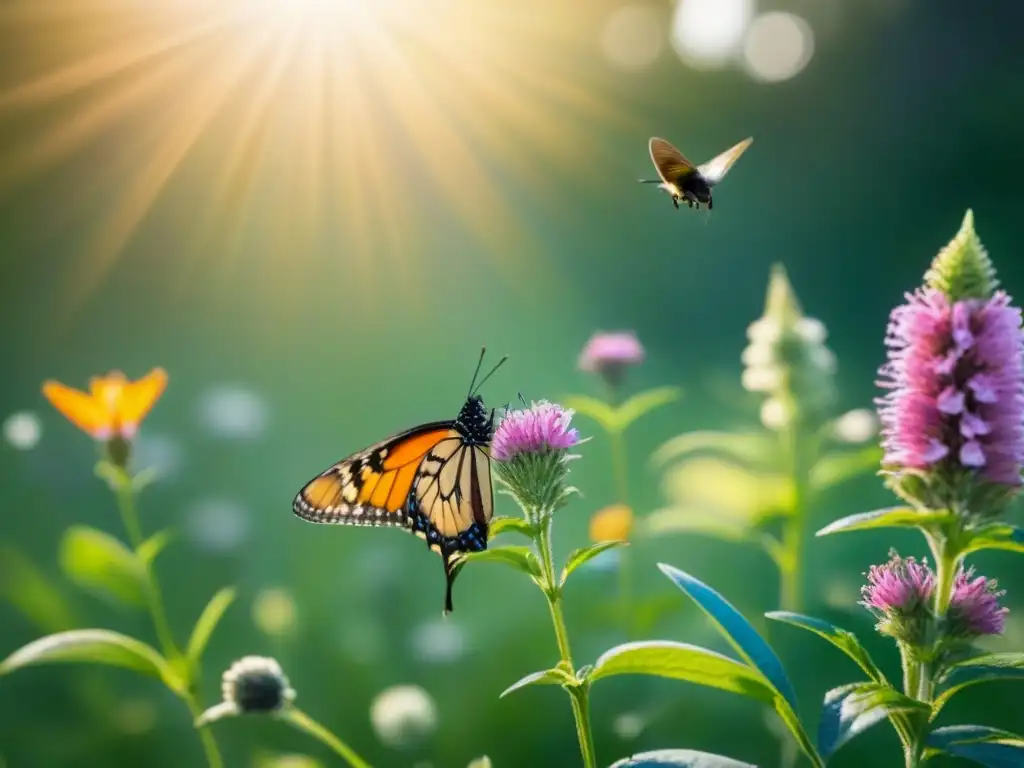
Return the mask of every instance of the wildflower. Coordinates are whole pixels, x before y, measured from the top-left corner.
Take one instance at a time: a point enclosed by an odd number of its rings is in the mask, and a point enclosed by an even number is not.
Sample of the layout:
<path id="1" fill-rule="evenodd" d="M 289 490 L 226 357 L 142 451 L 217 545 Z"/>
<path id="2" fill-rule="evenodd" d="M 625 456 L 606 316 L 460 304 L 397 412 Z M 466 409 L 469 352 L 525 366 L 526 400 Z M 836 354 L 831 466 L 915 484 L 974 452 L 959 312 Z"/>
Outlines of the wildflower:
<path id="1" fill-rule="evenodd" d="M 580 442 L 577 430 L 571 426 L 573 411 L 546 401 L 538 401 L 527 408 L 506 412 L 496 430 L 490 446 L 497 475 L 525 509 L 539 515 L 549 514 L 562 504 L 570 491 L 563 486 L 567 472 L 568 450 Z"/>
<path id="2" fill-rule="evenodd" d="M 861 603 L 878 617 L 877 631 L 912 646 L 922 645 L 924 639 L 924 627 L 930 616 L 929 606 L 935 587 L 935 577 L 926 562 L 919 563 L 913 558 L 902 558 L 894 551 L 890 551 L 890 561 L 880 566 L 872 566 L 867 574 L 868 582 L 861 590 L 862 599 Z"/>
<path id="3" fill-rule="evenodd" d="M 953 593 L 947 614 L 948 631 L 951 636 L 963 639 L 972 639 L 980 636 L 1002 634 L 1008 609 L 999 605 L 999 600 L 1006 592 L 997 589 L 997 582 L 981 576 L 976 576 L 973 568 L 965 570 L 961 569 L 956 576 Z"/>
<path id="4" fill-rule="evenodd" d="M 89 393 L 82 392 L 55 381 L 46 381 L 41 391 L 56 409 L 77 427 L 99 441 L 106 443 L 111 460 L 121 468 L 127 467 L 128 445 L 135 434 L 139 425 L 162 394 L 166 386 L 167 376 L 163 369 L 155 368 L 139 380 L 129 381 L 119 370 L 102 377 L 95 377 L 90 380 Z"/>
<path id="5" fill-rule="evenodd" d="M 436 730 L 438 722 L 437 708 L 432 698 L 423 688 L 413 685 L 400 685 L 383 690 L 373 701 L 370 712 L 371 723 L 379 739 L 385 744 L 392 747 L 411 747 L 417 745 Z"/>
<path id="6" fill-rule="evenodd" d="M 614 389 L 619 385 L 627 368 L 641 364 L 645 358 L 645 350 L 633 332 L 623 331 L 619 332 L 597 332 L 587 342 L 579 356 L 578 365 L 581 370 L 598 374 Z"/>
<path id="7" fill-rule="evenodd" d="M 633 528 L 634 518 L 633 512 L 629 506 L 624 504 L 613 504 L 598 511 L 591 518 L 589 526 L 590 539 L 596 543 L 611 541 L 628 541 Z"/>
<path id="8" fill-rule="evenodd" d="M 873 411 L 866 409 L 854 409 L 843 414 L 834 421 L 832 427 L 834 437 L 841 442 L 851 444 L 857 444 L 866 443 L 877 435 L 879 426 L 877 416 Z"/>
<path id="9" fill-rule="evenodd" d="M 268 657 L 248 656 L 235 662 L 222 676 L 222 702 L 207 710 L 197 719 L 197 726 L 225 717 L 246 714 L 277 714 L 290 705 L 296 695 L 277 661 Z"/>

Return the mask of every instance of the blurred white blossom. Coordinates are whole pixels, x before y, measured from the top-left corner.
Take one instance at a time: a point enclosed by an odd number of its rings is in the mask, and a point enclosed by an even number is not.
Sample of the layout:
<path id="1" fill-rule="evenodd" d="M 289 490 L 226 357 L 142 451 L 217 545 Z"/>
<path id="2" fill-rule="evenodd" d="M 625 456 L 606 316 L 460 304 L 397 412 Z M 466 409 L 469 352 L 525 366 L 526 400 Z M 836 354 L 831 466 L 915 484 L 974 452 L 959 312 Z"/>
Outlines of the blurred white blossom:
<path id="1" fill-rule="evenodd" d="M 200 399 L 200 418 L 204 426 L 215 435 L 226 438 L 247 439 L 255 438 L 265 431 L 269 419 L 267 405 L 262 397 L 249 389 L 232 385 L 221 385 L 207 391 Z"/>
<path id="2" fill-rule="evenodd" d="M 423 688 L 413 685 L 399 685 L 383 690 L 372 702 L 370 713 L 371 723 L 376 734 L 382 743 L 392 748 L 409 748 L 420 744 L 436 730 L 438 723 L 438 714 L 435 702 Z"/>
<path id="3" fill-rule="evenodd" d="M 42 427 L 39 419 L 34 413 L 27 411 L 20 411 L 12 414 L 5 419 L 2 429 L 5 440 L 13 447 L 19 450 L 29 450 L 35 448 L 42 436 Z"/>
<path id="4" fill-rule="evenodd" d="M 834 434 L 837 439 L 843 442 L 854 444 L 867 442 L 878 435 L 879 423 L 876 413 L 869 409 L 856 409 L 847 412 L 835 420 L 833 424 Z"/>

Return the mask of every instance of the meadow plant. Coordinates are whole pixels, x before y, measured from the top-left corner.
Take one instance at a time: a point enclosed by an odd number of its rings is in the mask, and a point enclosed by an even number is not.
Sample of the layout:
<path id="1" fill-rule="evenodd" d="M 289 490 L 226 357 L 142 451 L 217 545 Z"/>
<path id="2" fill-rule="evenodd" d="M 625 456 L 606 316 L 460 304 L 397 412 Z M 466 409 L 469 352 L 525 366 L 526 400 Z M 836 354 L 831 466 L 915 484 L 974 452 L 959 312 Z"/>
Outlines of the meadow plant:
<path id="1" fill-rule="evenodd" d="M 761 428 L 740 432 L 700 431 L 685 433 L 666 442 L 654 453 L 653 463 L 664 470 L 663 485 L 668 504 L 648 517 L 645 528 L 648 536 L 678 531 L 758 544 L 773 561 L 780 574 L 779 604 L 786 610 L 796 610 L 802 603 L 803 562 L 810 518 L 822 493 L 877 466 L 882 452 L 870 443 L 877 430 L 875 415 L 864 409 L 837 413 L 836 356 L 826 344 L 827 331 L 821 320 L 805 315 L 782 266 L 776 265 L 771 272 L 764 312 L 748 329 L 748 345 L 742 354 L 744 388 L 759 399 Z"/>
<path id="2" fill-rule="evenodd" d="M 589 530 L 591 540 L 595 543 L 629 540 L 635 527 L 635 515 L 629 492 L 628 454 L 625 437 L 628 428 L 643 416 L 679 399 L 683 392 L 676 386 L 657 387 L 626 397 L 624 390 L 627 370 L 642 364 L 646 358 L 646 352 L 635 333 L 627 331 L 606 332 L 598 331 L 586 342 L 578 357 L 578 369 L 594 375 L 602 386 L 604 398 L 576 395 L 563 398 L 567 407 L 596 421 L 607 437 L 610 450 L 615 501 L 592 514 Z M 635 630 L 636 601 L 631 592 L 631 569 L 627 550 L 618 551 L 619 596 L 618 615 L 629 635 Z"/>
<path id="3" fill-rule="evenodd" d="M 788 611 L 770 612 L 767 617 L 814 633 L 847 655 L 867 678 L 826 692 L 815 742 L 810 739 L 798 715 L 792 689 L 780 660 L 756 631 L 721 595 L 690 575 L 664 565 L 660 569 L 710 616 L 739 655 L 741 662 L 701 648 L 673 643 L 640 643 L 613 649 L 606 657 L 632 654 L 640 660 L 632 670 L 738 692 L 771 705 L 795 738 L 798 747 L 814 766 L 825 766 L 839 748 L 870 727 L 888 718 L 899 737 L 906 768 L 919 768 L 940 754 L 963 758 L 991 768 L 1024 765 L 1024 737 L 980 724 L 935 725 L 946 705 L 961 690 L 984 682 L 1024 678 L 1024 653 L 977 650 L 975 641 L 1002 633 L 1007 609 L 1000 604 L 1005 592 L 963 562 L 968 555 L 986 548 L 1024 552 L 1024 530 L 1000 520 L 1010 500 L 1020 491 L 1024 446 L 1024 347 L 1020 311 L 997 287 L 994 269 L 974 230 L 970 211 L 959 233 L 934 261 L 922 287 L 893 312 L 886 341 L 890 357 L 881 372 L 881 384 L 890 391 L 879 402 L 884 448 L 883 475 L 907 505 L 848 516 L 818 532 L 819 536 L 850 531 L 913 527 L 924 534 L 933 564 L 890 551 L 888 561 L 867 571 L 861 602 L 875 617 L 877 632 L 895 641 L 902 663 L 902 683 L 890 682 L 853 633 L 820 619 Z M 594 669 L 608 668 L 604 656 Z"/>
<path id="4" fill-rule="evenodd" d="M 141 379 L 132 382 L 119 372 L 91 379 L 88 394 L 53 381 L 44 383 L 43 394 L 59 412 L 98 443 L 102 454 L 94 470 L 114 494 L 128 544 L 99 529 L 83 525 L 72 526 L 65 533 L 60 547 L 62 568 L 75 583 L 88 590 L 101 593 L 128 607 L 149 611 L 158 647 L 110 629 L 76 629 L 54 632 L 25 645 L 0 662 L 0 677 L 29 666 L 56 663 L 87 663 L 125 668 L 157 679 L 187 705 L 210 768 L 220 768 L 225 764 L 208 724 L 227 715 L 261 713 L 276 716 L 323 742 L 355 768 L 364 768 L 368 765 L 329 731 L 293 706 L 294 693 L 275 660 L 249 656 L 233 665 L 223 676 L 224 702 L 204 712 L 201 703 L 201 665 L 207 645 L 224 614 L 235 599 L 235 589 L 228 586 L 215 593 L 199 616 L 185 645 L 179 644 L 168 621 L 155 568 L 156 560 L 175 537 L 169 528 L 144 537 L 138 512 L 137 495 L 157 478 L 152 471 L 132 472 L 133 442 L 140 424 L 167 388 L 167 374 L 156 368 Z"/>

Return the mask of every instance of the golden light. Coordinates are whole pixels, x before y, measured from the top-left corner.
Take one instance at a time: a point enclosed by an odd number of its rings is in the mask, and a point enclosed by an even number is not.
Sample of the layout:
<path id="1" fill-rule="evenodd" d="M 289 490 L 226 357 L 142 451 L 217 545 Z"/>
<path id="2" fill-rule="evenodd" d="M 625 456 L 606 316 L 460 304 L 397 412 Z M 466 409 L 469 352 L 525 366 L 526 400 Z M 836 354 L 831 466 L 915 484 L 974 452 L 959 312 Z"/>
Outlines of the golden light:
<path id="1" fill-rule="evenodd" d="M 105 274 L 156 209 L 178 213 L 187 226 L 176 237 L 182 276 L 214 255 L 232 265 L 245 255 L 247 269 L 279 275 L 282 255 L 256 262 L 246 243 L 258 242 L 260 252 L 284 255 L 293 264 L 313 253 L 330 251 L 333 266 L 347 282 L 389 272 L 415 286 L 416 246 L 437 230 L 439 217 L 453 222 L 475 241 L 481 254 L 513 254 L 520 270 L 537 244 L 508 199 L 519 188 L 540 204 L 578 206 L 578 200 L 564 200 L 549 191 L 551 173 L 571 170 L 580 175 L 580 189 L 602 186 L 603 177 L 592 125 L 625 125 L 626 119 L 576 59 L 594 44 L 571 9 L 559 9 L 544 0 L 9 0 L 0 7 L 0 35 L 12 44 L 0 79 L 0 204 L 40 177 L 70 179 L 55 214 L 60 221 L 88 221 L 90 234 L 75 268 L 63 275 L 81 299 Z"/>

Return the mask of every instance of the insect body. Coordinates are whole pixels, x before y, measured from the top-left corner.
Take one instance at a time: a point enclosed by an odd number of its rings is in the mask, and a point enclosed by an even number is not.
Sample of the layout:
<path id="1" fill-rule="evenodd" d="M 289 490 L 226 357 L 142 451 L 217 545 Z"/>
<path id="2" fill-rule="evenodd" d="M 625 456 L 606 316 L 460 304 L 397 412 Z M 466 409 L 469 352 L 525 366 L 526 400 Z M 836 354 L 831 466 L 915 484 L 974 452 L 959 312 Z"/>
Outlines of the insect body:
<path id="1" fill-rule="evenodd" d="M 713 206 L 711 189 L 722 180 L 730 169 L 752 142 L 752 138 L 745 139 L 703 165 L 696 166 L 684 157 L 674 145 L 664 139 L 654 137 L 649 140 L 650 157 L 660 177 L 656 180 L 641 180 L 641 183 L 657 184 L 671 196 L 674 205 L 678 210 L 680 201 L 685 201 L 690 208 L 698 208 L 705 203 L 710 210 Z"/>

